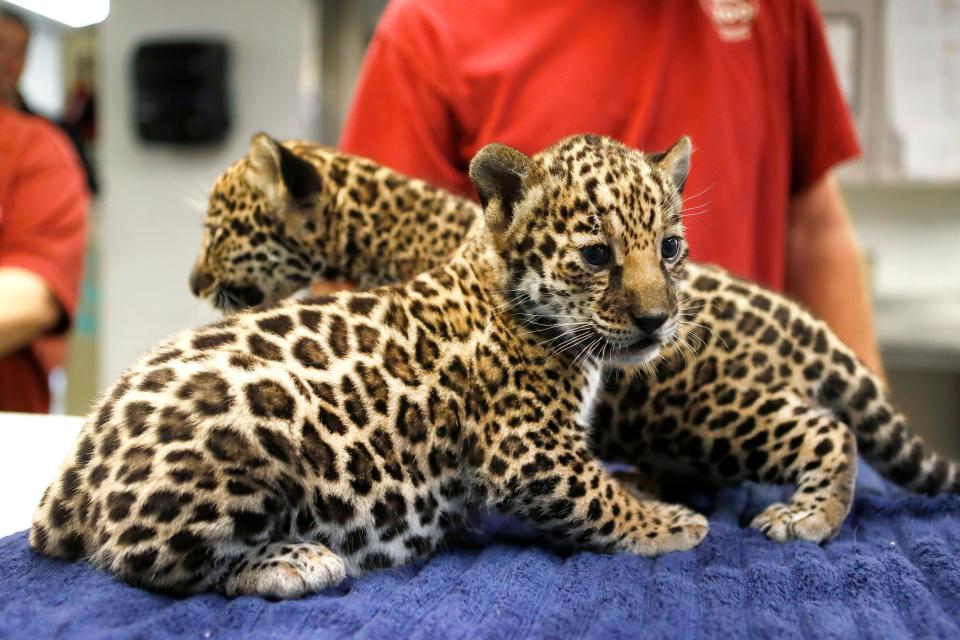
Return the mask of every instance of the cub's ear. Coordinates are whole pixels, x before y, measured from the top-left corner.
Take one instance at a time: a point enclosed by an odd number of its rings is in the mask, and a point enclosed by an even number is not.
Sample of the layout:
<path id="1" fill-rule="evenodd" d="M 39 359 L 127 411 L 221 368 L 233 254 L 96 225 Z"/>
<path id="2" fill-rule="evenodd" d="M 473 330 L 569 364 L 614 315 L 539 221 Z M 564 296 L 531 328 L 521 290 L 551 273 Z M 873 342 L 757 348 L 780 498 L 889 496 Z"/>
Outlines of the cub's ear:
<path id="1" fill-rule="evenodd" d="M 683 192 L 690 168 L 691 142 L 689 137 L 683 135 L 666 151 L 648 155 L 649 159 L 655 164 L 671 179 L 679 193 Z"/>
<path id="2" fill-rule="evenodd" d="M 532 165 L 530 158 L 513 148 L 503 144 L 492 143 L 479 150 L 470 163 L 469 176 L 476 189 L 485 212 L 485 218 L 488 228 L 495 231 L 504 231 L 509 227 L 514 215 L 514 206 L 523 197 L 525 190 L 525 180 Z"/>
<path id="3" fill-rule="evenodd" d="M 262 132 L 253 135 L 248 156 L 250 164 L 246 176 L 248 183 L 263 192 L 269 202 L 278 207 L 290 204 L 304 204 L 322 191 L 322 183 L 316 168 L 308 161 L 298 156 L 268 135 Z"/>

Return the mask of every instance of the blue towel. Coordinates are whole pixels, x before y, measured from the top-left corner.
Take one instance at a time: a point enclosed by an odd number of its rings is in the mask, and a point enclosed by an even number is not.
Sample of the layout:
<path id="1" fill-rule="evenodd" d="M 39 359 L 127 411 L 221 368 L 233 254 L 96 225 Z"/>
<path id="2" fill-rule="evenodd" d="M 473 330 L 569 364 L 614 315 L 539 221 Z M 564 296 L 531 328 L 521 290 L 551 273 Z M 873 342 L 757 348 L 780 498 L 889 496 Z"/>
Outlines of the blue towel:
<path id="1" fill-rule="evenodd" d="M 779 545 L 742 526 L 770 500 L 781 499 L 785 490 L 751 485 L 723 490 L 713 496 L 687 496 L 687 502 L 710 515 L 710 534 L 696 550 L 653 559 L 582 552 L 564 556 L 539 546 L 536 536 L 501 518 L 489 518 L 462 543 L 422 563 L 372 574 L 302 600 L 273 603 L 252 596 L 229 600 L 211 593 L 179 600 L 126 586 L 90 566 L 38 557 L 28 549 L 25 532 L 0 540 L 0 638 L 335 638 L 348 637 L 389 638 L 723 638 L 960 638 L 960 496 L 928 498 L 901 493 L 862 465 L 856 503 L 837 540 L 823 546 L 802 542 Z"/>

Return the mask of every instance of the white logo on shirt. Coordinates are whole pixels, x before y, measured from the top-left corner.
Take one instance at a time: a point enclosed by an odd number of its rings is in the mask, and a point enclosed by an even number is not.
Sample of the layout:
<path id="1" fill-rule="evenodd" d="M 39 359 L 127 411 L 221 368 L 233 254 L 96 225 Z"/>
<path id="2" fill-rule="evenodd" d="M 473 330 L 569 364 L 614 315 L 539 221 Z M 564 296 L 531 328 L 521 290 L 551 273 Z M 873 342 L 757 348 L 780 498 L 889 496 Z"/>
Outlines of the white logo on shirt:
<path id="1" fill-rule="evenodd" d="M 730 42 L 741 41 L 750 37 L 750 32 L 759 12 L 759 0 L 700 0 L 701 6 L 713 22 L 721 39 Z"/>

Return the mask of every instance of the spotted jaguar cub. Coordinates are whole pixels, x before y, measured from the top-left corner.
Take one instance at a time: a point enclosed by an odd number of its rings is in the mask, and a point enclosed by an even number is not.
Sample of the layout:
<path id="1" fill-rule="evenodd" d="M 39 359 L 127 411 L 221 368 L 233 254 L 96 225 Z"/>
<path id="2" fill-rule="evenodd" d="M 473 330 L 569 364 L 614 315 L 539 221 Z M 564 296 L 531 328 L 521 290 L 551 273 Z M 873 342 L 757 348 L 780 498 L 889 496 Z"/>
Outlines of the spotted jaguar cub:
<path id="1" fill-rule="evenodd" d="M 291 142 L 281 146 L 261 132 L 252 138 L 250 155 L 219 177 L 211 193 L 201 254 L 191 274 L 190 287 L 195 295 L 207 298 L 224 312 L 277 301 L 321 277 L 331 279 L 347 276 L 364 288 L 407 280 L 446 261 L 480 219 L 480 208 L 469 200 L 457 198 L 420 180 L 413 180 L 370 161 L 308 142 Z M 275 185 L 258 180 L 259 175 L 269 175 L 275 162 L 282 166 L 284 181 Z M 250 178 L 263 189 L 250 190 Z M 398 236 L 383 231 L 389 229 L 400 231 Z"/>
<path id="2" fill-rule="evenodd" d="M 685 138 L 657 159 L 599 137 L 572 137 L 531 158 L 502 144 L 485 147 L 471 163 L 470 175 L 485 203 L 483 227 L 445 263 L 402 284 L 356 293 L 286 302 L 245 312 L 165 342 L 122 375 L 93 410 L 75 446 L 36 512 L 29 543 L 42 554 L 87 559 L 134 585 L 182 593 L 216 590 L 230 596 L 249 594 L 286 598 L 320 590 L 350 576 L 429 554 L 475 507 L 490 506 L 534 524 L 557 543 L 649 555 L 692 548 L 707 534 L 707 520 L 682 506 L 640 500 L 610 477 L 589 450 L 586 430 L 575 421 L 598 368 L 605 361 L 640 363 L 654 356 L 678 331 L 678 299 L 673 283 L 682 270 L 683 254 L 664 255 L 652 236 L 682 239 L 676 186 L 685 180 L 690 146 Z M 288 165 L 279 149 L 266 144 L 246 177 L 264 193 L 296 198 Z M 614 167 L 625 180 L 613 186 L 588 177 L 600 167 Z M 580 350 L 554 350 L 550 347 L 569 340 L 583 341 Z M 592 318 L 573 329 L 567 317 Z"/>
<path id="3" fill-rule="evenodd" d="M 782 296 L 736 278 L 718 267 L 686 262 L 675 293 L 680 311 L 675 339 L 641 372 L 609 365 L 597 379 L 594 408 L 581 416 L 592 423 L 592 448 L 600 458 L 632 463 L 644 473 L 627 479 L 649 486 L 663 472 L 687 474 L 717 482 L 753 481 L 796 485 L 797 490 L 789 503 L 772 505 L 751 523 L 776 540 L 827 540 L 837 532 L 851 505 L 857 447 L 884 474 L 906 487 L 923 492 L 960 491 L 958 467 L 929 451 L 890 404 L 883 386 L 821 322 Z M 296 200 L 266 194 L 242 178 L 269 137 L 255 137 L 251 154 L 225 173 L 214 187 L 208 217 L 209 227 L 193 274 L 218 274 L 203 293 L 217 303 L 219 288 L 234 286 L 232 278 L 252 267 L 262 273 L 270 267 L 249 251 L 250 230 L 278 236 L 277 263 L 303 265 L 291 272 L 241 281 L 271 301 L 295 286 L 324 275 L 309 268 L 309 259 L 337 265 L 339 272 L 361 283 L 391 281 L 398 273 L 429 269 L 444 259 L 449 246 L 466 236 L 480 207 L 365 161 L 310 144 L 274 145 L 292 166 L 300 158 L 298 173 L 320 175 L 311 194 Z M 623 195 L 633 177 L 613 164 L 602 164 L 582 176 L 568 176 L 577 191 L 588 194 L 557 212 L 565 217 L 586 214 L 600 221 L 611 206 L 595 194 Z M 533 330 L 544 328 L 544 342 L 555 351 L 577 351 L 591 341 L 591 315 L 570 310 L 565 316 L 569 338 L 552 339 L 538 317 L 526 316 Z M 522 262 L 534 270 L 553 259 L 558 241 L 548 230 L 522 247 Z M 638 241 L 667 255 L 686 252 L 684 244 L 655 226 Z M 617 283 L 625 276 L 614 239 L 606 248 L 608 278 Z M 536 286 L 513 286 L 513 295 L 536 303 L 543 294 Z M 215 252 L 217 233 L 239 228 L 247 233 L 230 233 L 234 249 Z M 655 263 L 631 265 L 650 283 L 660 280 Z M 377 194 L 367 207 L 355 196 L 364 184 Z M 639 206 L 665 206 L 655 194 L 643 192 Z M 340 180 L 329 179 L 330 166 L 338 167 Z M 565 168 L 557 164 L 550 169 L 559 177 Z"/>

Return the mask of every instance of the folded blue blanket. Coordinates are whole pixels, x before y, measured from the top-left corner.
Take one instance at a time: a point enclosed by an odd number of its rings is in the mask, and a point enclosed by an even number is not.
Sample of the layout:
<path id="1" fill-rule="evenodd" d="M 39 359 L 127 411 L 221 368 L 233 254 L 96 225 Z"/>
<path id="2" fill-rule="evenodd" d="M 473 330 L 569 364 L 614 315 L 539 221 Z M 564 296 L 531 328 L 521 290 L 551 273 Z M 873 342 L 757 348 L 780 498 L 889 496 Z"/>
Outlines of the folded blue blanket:
<path id="1" fill-rule="evenodd" d="M 610 556 L 584 552 L 563 556 L 539 546 L 535 536 L 502 519 L 489 519 L 463 542 L 421 564 L 375 573 L 299 601 L 271 602 L 249 596 L 232 600 L 209 594 L 180 600 L 129 587 L 82 563 L 70 563 L 38 557 L 29 550 L 24 532 L 0 540 L 0 638 L 333 638 L 348 637 L 391 638 L 617 638 L 769 637 L 774 638 L 960 638 L 960 496 L 927 498 L 899 493 L 861 464 L 858 498 L 837 540 L 822 546 L 806 543 L 777 544 L 742 526 L 769 501 L 783 497 L 783 490 L 753 486 L 725 489 L 713 496 L 688 496 L 687 502 L 710 515 L 710 534 L 696 550 L 649 559 L 622 554 Z"/>

